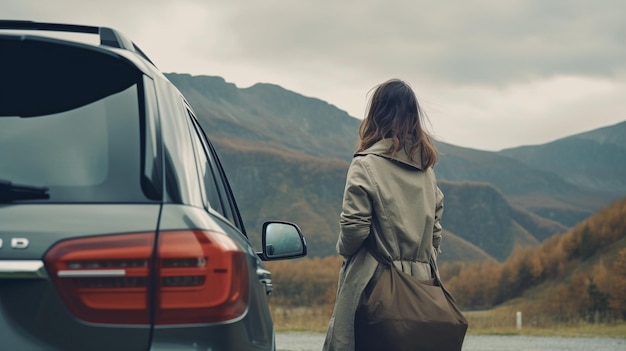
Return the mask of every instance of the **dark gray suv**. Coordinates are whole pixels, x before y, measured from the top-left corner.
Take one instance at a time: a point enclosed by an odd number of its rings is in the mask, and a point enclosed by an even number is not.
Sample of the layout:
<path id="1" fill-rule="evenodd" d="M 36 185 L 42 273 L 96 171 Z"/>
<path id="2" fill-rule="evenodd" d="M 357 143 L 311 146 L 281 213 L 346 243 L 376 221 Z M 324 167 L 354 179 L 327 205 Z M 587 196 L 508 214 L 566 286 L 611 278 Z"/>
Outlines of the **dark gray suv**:
<path id="1" fill-rule="evenodd" d="M 271 276 L 262 261 L 306 256 L 306 243 L 297 225 L 279 221 L 266 222 L 261 229 L 261 253 L 253 250 L 217 154 L 185 99 L 136 45 L 114 30 L 101 27 L 0 20 L 0 351 L 52 350 L 275 350 L 274 332 L 266 295 L 272 291 Z M 95 45 L 46 33 L 81 33 L 97 37 Z"/>

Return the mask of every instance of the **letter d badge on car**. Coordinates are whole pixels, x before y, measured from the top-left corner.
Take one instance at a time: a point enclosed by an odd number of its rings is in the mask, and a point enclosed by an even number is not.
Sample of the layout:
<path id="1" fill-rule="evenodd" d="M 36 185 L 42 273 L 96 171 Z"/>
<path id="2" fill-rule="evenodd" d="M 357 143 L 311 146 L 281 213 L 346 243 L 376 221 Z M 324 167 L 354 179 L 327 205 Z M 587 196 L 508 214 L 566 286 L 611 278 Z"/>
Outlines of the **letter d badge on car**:
<path id="1" fill-rule="evenodd" d="M 29 240 L 25 238 L 11 238 L 11 248 L 16 249 L 26 249 L 29 245 Z M 0 239 L 0 249 L 4 248 L 3 247 L 3 241 L 4 240 Z"/>

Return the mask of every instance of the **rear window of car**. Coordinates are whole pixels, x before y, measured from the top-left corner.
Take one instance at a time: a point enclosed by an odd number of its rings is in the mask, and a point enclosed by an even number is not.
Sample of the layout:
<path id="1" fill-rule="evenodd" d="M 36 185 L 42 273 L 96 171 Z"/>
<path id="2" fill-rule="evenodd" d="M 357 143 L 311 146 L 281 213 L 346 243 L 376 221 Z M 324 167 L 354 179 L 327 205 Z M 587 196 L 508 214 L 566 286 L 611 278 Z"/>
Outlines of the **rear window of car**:
<path id="1" fill-rule="evenodd" d="M 99 53 L 77 48 L 34 43 L 17 45 L 12 60 L 14 71 L 0 82 L 3 92 L 12 97 L 0 109 L 0 180 L 14 184 L 48 188 L 49 199 L 35 199 L 28 202 L 95 203 L 143 202 L 148 201 L 141 188 L 141 163 L 142 75 L 126 67 L 128 63 L 115 63 L 115 59 Z M 30 69 L 33 64 L 44 65 L 44 68 Z M 39 59 L 31 55 L 42 55 Z"/>

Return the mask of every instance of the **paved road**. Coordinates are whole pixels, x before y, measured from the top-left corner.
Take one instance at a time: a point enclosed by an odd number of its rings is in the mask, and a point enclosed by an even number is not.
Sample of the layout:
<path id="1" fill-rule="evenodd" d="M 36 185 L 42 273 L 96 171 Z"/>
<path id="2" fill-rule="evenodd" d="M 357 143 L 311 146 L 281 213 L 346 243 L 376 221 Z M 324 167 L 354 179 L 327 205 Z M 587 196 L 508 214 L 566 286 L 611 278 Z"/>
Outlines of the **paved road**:
<path id="1" fill-rule="evenodd" d="M 463 351 L 580 351 L 626 351 L 626 337 L 621 339 L 607 338 L 573 338 L 551 337 L 507 336 L 474 336 L 467 336 L 463 347 Z M 320 351 L 322 347 L 324 338 L 324 334 L 292 333 L 279 333 L 277 336 L 277 351 Z"/>

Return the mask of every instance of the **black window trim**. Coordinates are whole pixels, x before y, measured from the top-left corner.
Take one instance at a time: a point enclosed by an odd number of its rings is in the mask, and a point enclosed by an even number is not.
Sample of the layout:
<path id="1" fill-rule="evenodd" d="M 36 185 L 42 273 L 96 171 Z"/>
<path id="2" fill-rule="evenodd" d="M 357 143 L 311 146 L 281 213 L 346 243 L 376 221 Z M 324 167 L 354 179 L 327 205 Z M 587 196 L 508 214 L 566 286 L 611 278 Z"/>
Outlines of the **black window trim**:
<path id="1" fill-rule="evenodd" d="M 215 162 L 215 170 L 212 162 L 208 162 L 211 172 L 213 172 L 214 180 L 222 182 L 227 199 L 223 199 L 220 191 L 218 191 L 222 207 L 226 210 L 226 208 L 232 213 L 234 222 L 231 224 L 235 225 L 247 238 L 247 234 L 237 205 L 229 183 L 218 156 L 214 148 L 203 129 L 192 109 L 187 102 L 183 99 L 184 104 L 192 125 L 203 146 L 205 154 Z M 204 193 L 203 197 L 207 197 Z"/>
<path id="2" fill-rule="evenodd" d="M 190 136 L 193 140 L 192 143 L 194 151 L 197 167 L 196 167 L 199 184 L 201 189 L 201 193 L 204 209 L 212 209 L 224 217 L 227 218 L 223 213 L 224 209 L 223 201 L 219 192 L 215 177 L 215 173 L 211 168 L 209 160 L 203 158 L 208 158 L 206 151 L 201 138 L 195 125 L 193 112 L 186 106 L 185 110 L 187 122 L 189 124 L 190 132 Z M 204 168 L 204 172 L 210 172 L 213 183 L 214 182 L 213 186 L 215 193 L 215 197 L 217 197 L 217 203 L 215 203 L 208 194 L 209 189 L 207 189 L 206 180 L 206 175 L 201 173 L 201 168 Z M 199 164 L 203 162 L 207 165 L 204 167 Z"/>

